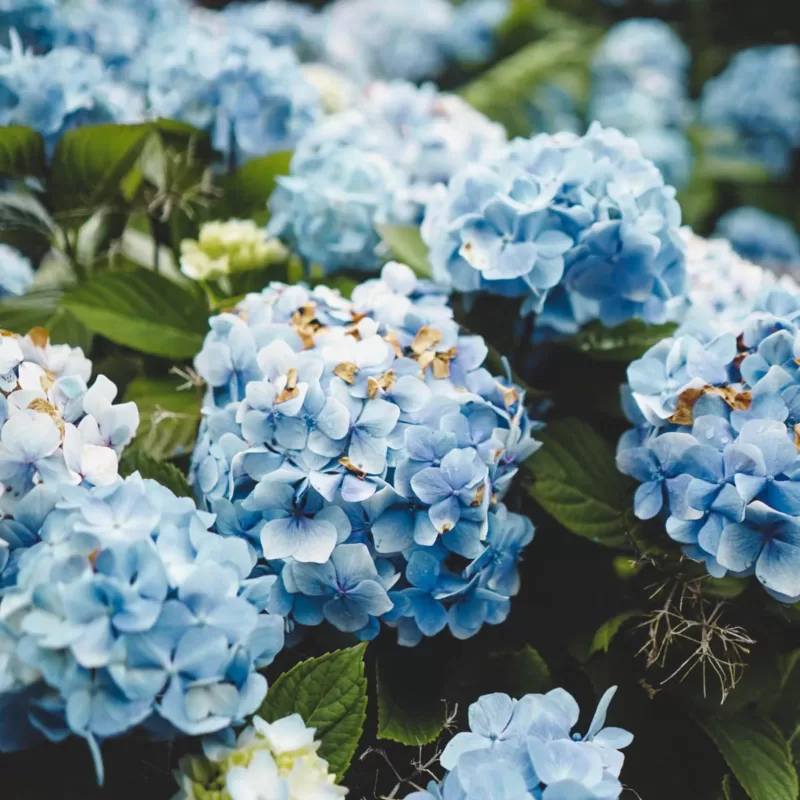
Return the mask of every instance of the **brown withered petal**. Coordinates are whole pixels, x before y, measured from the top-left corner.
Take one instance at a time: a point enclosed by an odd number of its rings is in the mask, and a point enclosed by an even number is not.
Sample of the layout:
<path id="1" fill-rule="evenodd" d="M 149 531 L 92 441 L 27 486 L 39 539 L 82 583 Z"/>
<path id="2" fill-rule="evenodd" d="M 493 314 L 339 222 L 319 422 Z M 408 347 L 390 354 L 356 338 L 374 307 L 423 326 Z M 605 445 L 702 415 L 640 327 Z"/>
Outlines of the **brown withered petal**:
<path id="1" fill-rule="evenodd" d="M 416 335 L 411 345 L 411 349 L 415 354 L 419 355 L 427 350 L 436 346 L 442 341 L 442 334 L 438 329 L 428 326 L 423 326 Z"/>
<path id="2" fill-rule="evenodd" d="M 339 463 L 343 465 L 348 472 L 354 475 L 361 480 L 366 480 L 367 472 L 363 469 L 352 463 L 349 458 L 345 457 L 339 458 Z"/>
<path id="3" fill-rule="evenodd" d="M 441 379 L 449 377 L 450 373 L 450 364 L 449 359 L 442 359 L 436 356 L 433 361 L 433 374 L 435 379 Z"/>
<path id="4" fill-rule="evenodd" d="M 800 423 L 794 425 L 794 441 L 796 449 L 800 452 Z"/>
<path id="5" fill-rule="evenodd" d="M 19 338 L 18 334 L 16 334 L 8 330 L 4 329 L 0 329 L 0 336 L 2 337 Z"/>
<path id="6" fill-rule="evenodd" d="M 43 413 L 53 419 L 63 437 L 65 430 L 65 424 L 60 414 L 56 408 L 46 401 L 40 398 L 36 398 L 29 403 L 28 408 L 38 413 Z"/>
<path id="7" fill-rule="evenodd" d="M 56 375 L 50 370 L 45 369 L 43 374 L 40 380 L 41 387 L 44 392 L 48 392 L 52 388 L 56 381 Z"/>
<path id="8" fill-rule="evenodd" d="M 679 395 L 678 405 L 675 412 L 668 419 L 670 423 L 681 425 L 693 425 L 693 409 L 700 397 L 706 394 L 718 395 L 732 410 L 748 410 L 752 402 L 752 395 L 750 391 L 738 392 L 732 386 L 719 387 L 706 385 L 701 388 L 695 389 L 687 389 Z"/>
<path id="9" fill-rule="evenodd" d="M 515 387 L 507 387 L 501 385 L 501 390 L 505 407 L 509 408 L 515 404 L 519 399 L 519 394 Z"/>
<path id="10" fill-rule="evenodd" d="M 351 362 L 341 362 L 335 366 L 333 373 L 339 377 L 347 383 L 351 385 L 355 383 L 355 376 L 358 371 L 358 367 Z"/>
<path id="11" fill-rule="evenodd" d="M 393 347 L 396 357 L 400 358 L 403 357 L 403 351 L 399 344 L 399 341 L 396 332 L 392 331 L 388 331 L 383 338 Z"/>
<path id="12" fill-rule="evenodd" d="M 33 327 L 27 334 L 35 346 L 42 348 L 46 347 L 49 340 L 49 333 L 44 327 Z"/>
<path id="13" fill-rule="evenodd" d="M 396 381 L 396 374 L 391 370 L 390 370 L 376 378 L 368 377 L 368 396 L 370 399 L 374 399 L 379 390 L 388 391 L 392 388 Z"/>
<path id="14" fill-rule="evenodd" d="M 420 367 L 421 377 L 424 377 L 424 372 L 434 361 L 436 356 L 434 351 L 428 350 L 417 356 L 416 359 Z"/>
<path id="15" fill-rule="evenodd" d="M 678 404 L 676 410 L 668 419 L 669 422 L 680 425 L 691 425 L 693 421 L 692 411 L 694 406 L 699 398 L 704 394 L 704 389 L 686 389 L 679 395 Z"/>
<path id="16" fill-rule="evenodd" d="M 485 484 L 481 484 L 478 488 L 474 499 L 470 505 L 474 507 L 480 506 L 482 504 L 485 492 Z"/>

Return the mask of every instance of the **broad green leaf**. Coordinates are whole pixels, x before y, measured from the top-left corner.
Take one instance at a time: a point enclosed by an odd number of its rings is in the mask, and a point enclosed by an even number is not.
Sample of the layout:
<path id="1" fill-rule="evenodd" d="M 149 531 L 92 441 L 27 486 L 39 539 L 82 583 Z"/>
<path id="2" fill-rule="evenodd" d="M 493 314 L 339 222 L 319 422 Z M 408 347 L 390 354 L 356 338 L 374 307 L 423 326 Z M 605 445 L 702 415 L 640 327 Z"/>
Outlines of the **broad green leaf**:
<path id="1" fill-rule="evenodd" d="M 632 320 L 614 328 L 607 328 L 598 322 L 589 323 L 577 334 L 565 341 L 569 346 L 598 360 L 629 362 L 641 357 L 651 346 L 672 335 L 676 327 L 673 322 L 662 325 L 649 325 L 639 320 Z"/>
<path id="2" fill-rule="evenodd" d="M 596 632 L 593 638 L 590 648 L 589 656 L 601 651 L 607 653 L 614 638 L 629 620 L 642 615 L 641 611 L 637 609 L 628 610 L 616 615 L 604 623 Z"/>
<path id="3" fill-rule="evenodd" d="M 0 299 L 0 329 L 8 330 L 23 335 L 35 327 L 46 327 L 56 311 L 61 297 L 61 292 L 57 290 L 34 290 L 20 297 Z"/>
<path id="4" fill-rule="evenodd" d="M 275 187 L 279 176 L 289 174 L 292 152 L 279 152 L 247 161 L 230 175 L 222 179 L 223 200 L 220 210 L 221 214 L 230 217 L 253 217 L 260 221 L 265 221 L 268 215 L 267 202 Z"/>
<path id="5" fill-rule="evenodd" d="M 80 322 L 75 318 L 73 314 L 63 307 L 59 305 L 44 326 L 50 334 L 50 341 L 54 344 L 68 344 L 74 347 L 81 347 L 86 354 L 90 352 L 93 339 L 92 333 Z"/>
<path id="6" fill-rule="evenodd" d="M 39 133 L 27 127 L 14 125 L 0 127 L 0 177 L 21 179 L 29 176 L 42 177 L 46 170 L 46 164 L 43 138 Z"/>
<path id="7" fill-rule="evenodd" d="M 143 478 L 154 480 L 172 491 L 176 496 L 193 498 L 194 494 L 186 477 L 175 465 L 167 462 L 157 461 L 138 448 L 129 448 L 123 455 L 120 461 L 119 470 L 121 476 L 126 477 L 137 471 Z"/>
<path id="8" fill-rule="evenodd" d="M 0 230 L 21 231 L 28 233 L 35 233 L 45 237 L 50 237 L 55 231 L 55 224 L 45 208 L 31 195 L 20 192 L 0 193 Z"/>
<path id="9" fill-rule="evenodd" d="M 392 669 L 391 658 L 383 657 L 376 666 L 378 711 L 378 738 L 415 746 L 427 744 L 436 740 L 443 729 L 445 720 L 444 706 L 440 697 L 427 697 L 424 687 L 416 680 L 409 679 L 406 683 L 401 670 Z"/>
<path id="10" fill-rule="evenodd" d="M 201 416 L 201 401 L 194 390 L 177 390 L 181 383 L 179 379 L 152 379 L 138 376 L 129 384 L 123 400 L 136 402 L 140 416 L 140 424 L 133 447 L 142 451 L 155 460 L 160 461 L 187 454 L 193 449 Z"/>
<path id="11" fill-rule="evenodd" d="M 534 499 L 553 517 L 572 532 L 608 547 L 631 549 L 629 514 L 632 502 L 633 482 L 617 470 L 613 450 L 589 425 L 577 419 L 569 418 L 552 422 L 539 437 L 543 444 L 541 448 L 525 465 L 534 473 L 534 481 L 529 490 Z"/>
<path id="12" fill-rule="evenodd" d="M 552 688 L 552 680 L 550 671 L 546 663 L 537 650 L 527 645 L 520 650 L 509 653 L 502 653 L 492 657 L 502 662 L 501 674 L 504 678 L 507 692 L 515 697 L 521 697 L 526 694 L 535 693 L 543 693 Z"/>
<path id="13" fill-rule="evenodd" d="M 132 169 L 154 129 L 150 123 L 134 125 L 107 124 L 81 127 L 67 132 L 59 141 L 53 156 L 48 191 L 52 206 L 59 220 L 68 225 L 79 223 L 90 216 L 98 207 L 121 197 L 120 191 L 123 180 Z"/>
<path id="14" fill-rule="evenodd" d="M 362 734 L 366 717 L 367 697 L 367 683 L 364 673 L 364 655 L 366 643 L 354 647 L 337 651 L 301 662 L 278 678 L 268 690 L 267 696 L 258 714 L 270 723 L 293 713 L 300 714 L 307 726 L 316 728 L 316 737 L 321 740 L 320 756 L 327 760 L 333 773 L 341 780 L 349 766 Z"/>
<path id="15" fill-rule="evenodd" d="M 207 326 L 208 309 L 202 299 L 168 279 L 144 269 L 134 268 L 122 270 L 111 270 L 98 274 L 85 284 L 65 295 L 62 304 L 80 321 L 94 332 L 102 335 L 114 342 L 146 353 L 173 359 L 191 358 L 200 350 Z"/>
<path id="16" fill-rule="evenodd" d="M 798 775 L 792 763 L 789 747 L 777 727 L 768 721 L 752 714 L 742 714 L 735 717 L 721 717 L 715 716 L 696 718 L 700 725 L 715 743 L 736 779 L 752 800 L 797 800 L 800 789 L 798 785 Z"/>
<path id="17" fill-rule="evenodd" d="M 432 270 L 428 255 L 428 248 L 421 237 L 419 228 L 412 226 L 378 225 L 378 230 L 383 240 L 391 249 L 395 259 L 411 267 L 420 278 L 432 278 Z"/>

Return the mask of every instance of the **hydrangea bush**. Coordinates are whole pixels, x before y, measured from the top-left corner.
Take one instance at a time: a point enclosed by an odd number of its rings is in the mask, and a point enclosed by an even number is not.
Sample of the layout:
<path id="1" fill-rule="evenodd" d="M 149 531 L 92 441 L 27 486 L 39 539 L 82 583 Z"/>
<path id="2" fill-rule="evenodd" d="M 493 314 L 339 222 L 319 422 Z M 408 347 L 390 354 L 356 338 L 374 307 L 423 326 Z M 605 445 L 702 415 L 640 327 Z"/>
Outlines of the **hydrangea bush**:
<path id="1" fill-rule="evenodd" d="M 572 800 L 576 798 L 617 799 L 623 791 L 619 778 L 625 757 L 620 751 L 632 743 L 633 735 L 620 728 L 605 727 L 607 711 L 616 690 L 615 686 L 604 694 L 585 734 L 573 732 L 579 717 L 579 706 L 573 697 L 563 689 L 555 689 L 545 694 L 529 694 L 517 700 L 500 693 L 483 696 L 469 708 L 469 732 L 457 733 L 441 754 L 441 764 L 448 772 L 441 782 L 431 781 L 426 790 L 409 794 L 405 800 L 479 800 L 483 798 L 502 800 Z"/>
<path id="2" fill-rule="evenodd" d="M 264 570 L 280 575 L 270 597 L 270 609 L 305 627 L 326 622 L 367 640 L 378 634 L 380 619 L 398 628 L 401 643 L 411 645 L 448 627 L 459 639 L 474 635 L 484 623 L 497 624 L 508 615 L 510 597 L 518 591 L 517 559 L 534 534 L 529 521 L 507 511 L 501 502 L 519 466 L 537 447 L 521 390 L 505 377 L 496 378 L 482 366 L 488 351 L 481 337 L 461 334 L 438 286 L 417 279 L 408 267 L 392 262 L 374 279 L 357 286 L 349 302 L 332 289 L 272 284 L 214 319 L 195 368 L 209 385 L 201 437 L 195 450 L 192 476 L 200 500 L 217 515 L 220 534 L 246 539 L 261 559 Z"/>

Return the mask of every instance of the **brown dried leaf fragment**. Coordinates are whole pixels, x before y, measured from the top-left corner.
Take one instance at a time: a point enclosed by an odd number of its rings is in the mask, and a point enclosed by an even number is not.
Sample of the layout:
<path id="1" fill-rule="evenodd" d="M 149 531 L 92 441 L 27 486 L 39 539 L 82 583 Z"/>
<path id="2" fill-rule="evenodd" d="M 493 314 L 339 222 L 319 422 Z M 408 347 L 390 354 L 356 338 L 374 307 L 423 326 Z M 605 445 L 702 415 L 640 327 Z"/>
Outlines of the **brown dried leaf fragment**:
<path id="1" fill-rule="evenodd" d="M 350 362 L 341 362 L 334 368 L 333 373 L 347 383 L 353 385 L 355 381 L 355 376 L 358 371 L 358 366 Z"/>
<path id="2" fill-rule="evenodd" d="M 339 463 L 343 465 L 347 471 L 359 479 L 364 480 L 366 479 L 367 473 L 364 469 L 352 463 L 348 457 L 343 457 L 339 459 Z"/>
<path id="3" fill-rule="evenodd" d="M 287 373 L 287 381 L 286 385 L 276 398 L 275 405 L 280 404 L 299 396 L 300 391 L 297 387 L 297 370 L 294 368 L 290 368 Z"/>

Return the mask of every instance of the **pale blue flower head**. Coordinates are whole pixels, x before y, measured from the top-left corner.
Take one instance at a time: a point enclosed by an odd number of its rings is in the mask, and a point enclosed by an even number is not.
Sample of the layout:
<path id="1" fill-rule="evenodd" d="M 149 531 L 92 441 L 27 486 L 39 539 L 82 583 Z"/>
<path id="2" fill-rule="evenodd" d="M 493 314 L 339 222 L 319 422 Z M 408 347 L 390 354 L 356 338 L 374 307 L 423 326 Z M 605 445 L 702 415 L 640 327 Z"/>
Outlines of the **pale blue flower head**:
<path id="1" fill-rule="evenodd" d="M 5 244 L 0 244 L 0 297 L 15 296 L 20 296 L 26 293 L 30 288 L 34 278 L 34 272 L 30 261 L 15 249 Z"/>
<path id="2" fill-rule="evenodd" d="M 266 603 L 302 627 L 326 622 L 367 639 L 377 634 L 380 619 L 397 628 L 402 644 L 413 644 L 446 628 L 465 639 L 486 624 L 498 624 L 508 613 L 510 597 L 520 589 L 516 566 L 533 533 L 531 524 L 509 513 L 501 503 L 521 462 L 537 448 L 521 391 L 505 378 L 497 379 L 481 366 L 488 352 L 480 337 L 460 335 L 441 288 L 416 277 L 409 267 L 391 261 L 378 277 L 355 288 L 350 302 L 329 288 L 271 283 L 262 293 L 249 295 L 233 311 L 216 317 L 195 366 L 209 384 L 200 441 L 195 449 L 191 476 L 202 505 L 217 513 L 219 533 L 246 541 L 272 575 L 280 573 Z M 470 560 L 466 568 L 456 555 Z"/>
<path id="3" fill-rule="evenodd" d="M 715 230 L 716 234 L 729 240 L 735 250 L 740 256 L 761 266 L 781 272 L 787 272 L 797 274 L 800 267 L 800 237 L 791 222 L 754 207 L 744 206 L 728 212 L 719 219 Z"/>
<path id="4" fill-rule="evenodd" d="M 53 17 L 57 6 L 56 0 L 0 0 L 0 48 L 11 46 L 11 30 L 15 31 L 25 46 L 33 49 L 37 52 L 42 52 L 48 49 L 52 44 Z"/>

